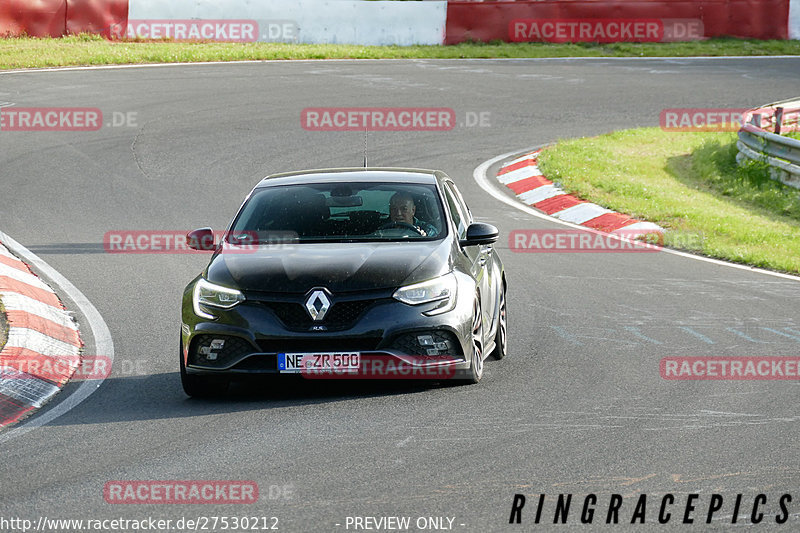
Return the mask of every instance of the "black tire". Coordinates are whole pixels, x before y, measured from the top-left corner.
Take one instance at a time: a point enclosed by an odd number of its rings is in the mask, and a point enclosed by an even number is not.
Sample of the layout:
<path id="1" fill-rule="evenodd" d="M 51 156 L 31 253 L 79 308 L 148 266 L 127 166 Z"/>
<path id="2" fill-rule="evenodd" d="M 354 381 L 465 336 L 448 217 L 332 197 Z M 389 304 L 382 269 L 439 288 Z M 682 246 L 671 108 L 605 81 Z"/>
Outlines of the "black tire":
<path id="1" fill-rule="evenodd" d="M 498 315 L 498 325 L 495 337 L 495 347 L 491 355 L 498 360 L 503 359 L 507 354 L 507 322 L 506 289 L 505 284 L 502 285 L 500 295 L 500 303 Z"/>
<path id="2" fill-rule="evenodd" d="M 206 398 L 220 396 L 227 391 L 229 383 L 227 379 L 211 376 L 203 376 L 191 375 L 186 372 L 183 355 L 183 347 L 181 342 L 179 350 L 180 369 L 181 383 L 184 391 L 189 397 Z"/>

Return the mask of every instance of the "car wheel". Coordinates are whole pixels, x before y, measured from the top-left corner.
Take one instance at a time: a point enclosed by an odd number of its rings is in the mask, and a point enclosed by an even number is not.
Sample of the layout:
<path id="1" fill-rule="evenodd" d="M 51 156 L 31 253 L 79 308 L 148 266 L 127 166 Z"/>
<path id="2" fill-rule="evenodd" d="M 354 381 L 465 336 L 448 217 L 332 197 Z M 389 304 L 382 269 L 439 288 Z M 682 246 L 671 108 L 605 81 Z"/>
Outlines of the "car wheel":
<path id="1" fill-rule="evenodd" d="M 479 295 L 476 295 L 474 306 L 471 337 L 472 341 L 472 358 L 470 368 L 466 378 L 464 382 L 471 383 L 478 383 L 482 378 L 484 369 L 483 350 L 484 345 L 483 334 L 483 325 L 481 311 L 481 304 Z"/>
<path id="2" fill-rule="evenodd" d="M 507 353 L 507 322 L 506 299 L 506 288 L 503 284 L 500 294 L 500 301 L 498 317 L 498 325 L 495 340 L 495 348 L 491 355 L 496 359 L 501 359 L 505 357 Z"/>
<path id="3" fill-rule="evenodd" d="M 229 383 L 227 379 L 211 376 L 205 376 L 189 375 L 186 371 L 183 355 L 183 347 L 181 342 L 179 351 L 180 369 L 181 382 L 184 391 L 188 396 L 201 398 L 218 396 L 224 394 L 227 390 Z"/>

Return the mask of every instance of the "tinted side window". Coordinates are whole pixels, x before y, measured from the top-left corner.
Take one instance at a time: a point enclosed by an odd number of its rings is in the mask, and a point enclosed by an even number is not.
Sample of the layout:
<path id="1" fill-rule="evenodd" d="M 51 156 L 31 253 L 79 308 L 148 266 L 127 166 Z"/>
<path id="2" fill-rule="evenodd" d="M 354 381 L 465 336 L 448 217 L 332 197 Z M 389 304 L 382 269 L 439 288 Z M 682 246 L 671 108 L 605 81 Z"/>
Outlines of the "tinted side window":
<path id="1" fill-rule="evenodd" d="M 464 220 L 464 216 L 459 205 L 454 195 L 449 186 L 445 186 L 444 189 L 446 199 L 449 209 L 451 218 L 453 221 L 458 233 L 460 240 L 466 237 L 466 224 Z"/>
<path id="2" fill-rule="evenodd" d="M 468 225 L 473 222 L 473 218 L 470 210 L 463 198 L 460 192 L 454 183 L 448 182 L 447 184 L 449 188 L 451 188 L 456 200 L 461 208 L 463 214 L 465 215 L 466 223 Z"/>

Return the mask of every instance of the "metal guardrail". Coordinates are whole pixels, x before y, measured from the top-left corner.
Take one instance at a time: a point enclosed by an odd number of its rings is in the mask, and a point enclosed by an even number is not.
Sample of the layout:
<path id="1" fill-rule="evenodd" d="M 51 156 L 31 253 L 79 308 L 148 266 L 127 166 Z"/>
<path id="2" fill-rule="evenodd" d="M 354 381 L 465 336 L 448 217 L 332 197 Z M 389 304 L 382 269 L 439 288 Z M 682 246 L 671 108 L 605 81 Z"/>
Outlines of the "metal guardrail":
<path id="1" fill-rule="evenodd" d="M 738 134 L 739 140 L 737 144 L 738 151 L 737 162 L 742 163 L 745 159 L 761 161 L 769 165 L 772 177 L 787 185 L 800 189 L 800 140 L 787 137 L 779 133 L 793 131 L 800 131 L 800 98 L 771 104 L 744 112 L 743 125 Z"/>

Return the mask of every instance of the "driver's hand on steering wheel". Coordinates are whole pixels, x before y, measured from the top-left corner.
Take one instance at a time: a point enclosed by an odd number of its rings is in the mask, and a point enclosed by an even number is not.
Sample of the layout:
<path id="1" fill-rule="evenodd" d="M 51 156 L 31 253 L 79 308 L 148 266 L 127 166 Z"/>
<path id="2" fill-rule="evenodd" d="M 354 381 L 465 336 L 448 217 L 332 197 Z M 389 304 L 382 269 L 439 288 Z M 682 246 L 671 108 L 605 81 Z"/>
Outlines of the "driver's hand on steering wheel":
<path id="1" fill-rule="evenodd" d="M 390 220 L 390 221 L 380 227 L 379 230 L 391 229 L 394 228 L 412 230 L 425 238 L 427 236 L 427 232 L 418 226 L 412 223 L 401 221 Z"/>

